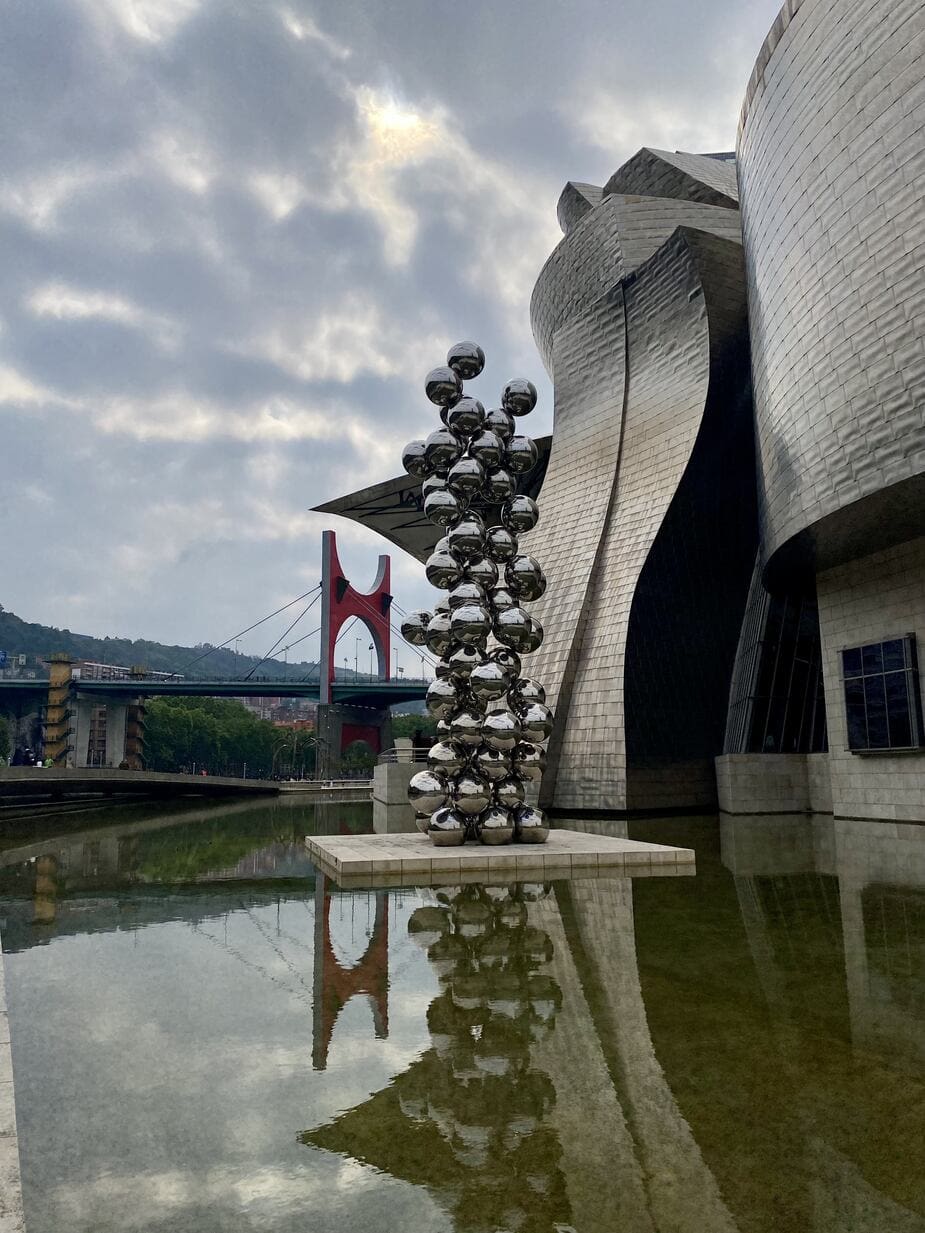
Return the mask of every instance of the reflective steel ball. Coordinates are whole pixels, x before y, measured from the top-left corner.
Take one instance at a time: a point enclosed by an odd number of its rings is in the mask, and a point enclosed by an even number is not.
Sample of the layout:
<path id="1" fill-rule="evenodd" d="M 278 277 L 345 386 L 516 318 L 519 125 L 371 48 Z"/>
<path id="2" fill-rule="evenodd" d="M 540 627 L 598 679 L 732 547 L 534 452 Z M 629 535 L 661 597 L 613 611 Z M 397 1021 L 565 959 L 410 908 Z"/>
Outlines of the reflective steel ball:
<path id="1" fill-rule="evenodd" d="M 450 739 L 450 727 L 446 720 L 437 720 L 435 727 L 437 736 L 442 741 L 446 741 Z"/>
<path id="2" fill-rule="evenodd" d="M 448 598 L 450 611 L 467 604 L 475 604 L 484 605 L 486 601 L 486 592 L 482 585 L 464 577 L 449 593 Z"/>
<path id="3" fill-rule="evenodd" d="M 449 490 L 466 501 L 481 493 L 486 481 L 485 469 L 477 459 L 470 457 L 463 457 L 453 464 L 447 475 L 446 483 Z"/>
<path id="4" fill-rule="evenodd" d="M 505 566 L 505 580 L 509 589 L 522 600 L 531 601 L 538 599 L 544 594 L 547 584 L 545 574 L 537 561 L 528 555 L 519 554 Z"/>
<path id="5" fill-rule="evenodd" d="M 486 703 L 502 697 L 507 691 L 510 686 L 510 674 L 499 664 L 487 659 L 486 662 L 473 670 L 469 678 L 469 686 L 475 698 L 481 703 Z"/>
<path id="6" fill-rule="evenodd" d="M 452 639 L 450 631 L 450 620 L 447 614 L 440 612 L 436 612 L 428 624 L 425 636 L 427 649 L 433 654 L 440 656 L 444 655 L 449 649 L 452 643 Z"/>
<path id="7" fill-rule="evenodd" d="M 486 553 L 494 562 L 503 563 L 509 561 L 515 557 L 518 551 L 518 542 L 516 536 L 504 526 L 492 526 L 487 529 L 485 536 L 485 543 Z"/>
<path id="8" fill-rule="evenodd" d="M 546 768 L 546 752 L 540 745 L 526 741 L 518 744 L 515 748 L 512 755 L 512 764 L 514 772 L 523 779 L 527 779 L 535 782 L 540 780 Z"/>
<path id="9" fill-rule="evenodd" d="M 452 611 L 450 618 L 450 624 L 452 636 L 456 641 L 466 644 L 473 644 L 483 641 L 491 631 L 491 617 L 486 607 L 475 604 L 466 604 Z"/>
<path id="10" fill-rule="evenodd" d="M 517 652 L 525 651 L 530 629 L 530 617 L 523 608 L 515 607 L 498 613 L 493 624 L 493 632 L 498 641 Z"/>
<path id="11" fill-rule="evenodd" d="M 464 709 L 456 712 L 449 720 L 450 735 L 452 740 L 474 748 L 482 743 L 481 730 L 483 716 L 478 711 L 470 709 Z"/>
<path id="12" fill-rule="evenodd" d="M 451 551 L 463 561 L 467 561 L 482 555 L 484 542 L 485 531 L 484 524 L 481 518 L 474 514 L 468 513 L 453 526 L 448 534 Z"/>
<path id="13" fill-rule="evenodd" d="M 456 434 L 444 427 L 436 430 L 427 437 L 424 443 L 424 451 L 425 463 L 428 473 L 445 474 L 456 461 L 461 457 L 463 450 L 462 442 Z"/>
<path id="14" fill-rule="evenodd" d="M 483 743 L 477 749 L 474 756 L 473 765 L 479 774 L 490 781 L 494 781 L 505 778 L 511 773 L 512 767 L 511 755 L 503 751 Z"/>
<path id="15" fill-rule="evenodd" d="M 520 722 L 514 714 L 506 710 L 487 714 L 481 728 L 483 742 L 491 747 L 506 752 L 512 751 L 521 740 L 523 735 Z"/>
<path id="16" fill-rule="evenodd" d="M 428 493 L 424 500 L 424 513 L 429 520 L 439 526 L 450 527 L 459 521 L 465 510 L 465 503 L 454 493 L 446 489 L 436 489 Z"/>
<path id="17" fill-rule="evenodd" d="M 518 654 L 508 647 L 500 647 L 490 652 L 488 658 L 493 662 L 497 663 L 507 670 L 512 681 L 517 680 L 521 672 L 521 660 Z"/>
<path id="18" fill-rule="evenodd" d="M 515 423 L 513 417 L 503 409 L 499 408 L 490 410 L 485 415 L 485 428 L 496 433 L 504 443 L 508 442 L 515 433 Z"/>
<path id="19" fill-rule="evenodd" d="M 461 845 L 465 842 L 467 830 L 466 818 L 453 807 L 436 811 L 431 817 L 427 832 L 429 838 L 435 846 L 452 846 Z"/>
<path id="20" fill-rule="evenodd" d="M 508 696 L 510 704 L 515 711 L 526 707 L 533 703 L 544 704 L 546 699 L 545 691 L 541 685 L 527 678 L 520 678 L 512 685 Z"/>
<path id="21" fill-rule="evenodd" d="M 471 672 L 485 662 L 486 657 L 484 652 L 476 645 L 465 644 L 454 648 L 446 661 L 451 678 L 459 685 L 464 685 L 468 688 Z"/>
<path id="22" fill-rule="evenodd" d="M 478 459 L 486 469 L 496 468 L 500 465 L 505 455 L 505 449 L 503 441 L 497 434 L 490 430 L 483 430 L 474 435 L 469 443 L 468 451 L 471 456 Z"/>
<path id="23" fill-rule="evenodd" d="M 477 557 L 466 561 L 464 571 L 465 577 L 480 584 L 486 589 L 494 587 L 498 580 L 498 567 L 493 561 L 486 557 Z"/>
<path id="24" fill-rule="evenodd" d="M 464 396 L 453 406 L 446 411 L 445 418 L 446 425 L 451 431 L 464 437 L 468 437 L 480 430 L 485 418 L 485 411 L 481 402 L 476 398 Z"/>
<path id="25" fill-rule="evenodd" d="M 425 455 L 425 442 L 421 440 L 413 440 L 405 446 L 402 455 L 402 464 L 406 472 L 413 477 L 422 478 L 427 474 L 428 468 Z"/>
<path id="26" fill-rule="evenodd" d="M 482 372 L 485 362 L 485 354 L 480 345 L 470 341 L 463 341 L 452 346 L 447 353 L 447 364 L 458 376 L 462 381 L 474 379 Z"/>
<path id="27" fill-rule="evenodd" d="M 501 512 L 501 521 L 505 528 L 513 534 L 519 534 L 532 530 L 537 524 L 539 517 L 539 511 L 535 502 L 529 497 L 523 494 L 517 494 L 505 503 Z"/>
<path id="28" fill-rule="evenodd" d="M 505 386 L 502 392 L 501 400 L 502 408 L 514 416 L 522 416 L 528 414 L 534 409 L 537 399 L 537 392 L 533 383 L 526 379 L 511 379 Z"/>
<path id="29" fill-rule="evenodd" d="M 530 627 L 525 644 L 522 648 L 523 653 L 531 653 L 537 650 L 543 641 L 544 633 L 543 627 L 536 617 L 531 615 L 530 620 Z"/>
<path id="30" fill-rule="evenodd" d="M 490 608 L 495 615 L 503 611 L 519 606 L 518 602 L 505 587 L 500 586 L 492 589 L 487 596 Z"/>
<path id="31" fill-rule="evenodd" d="M 506 844 L 512 842 L 515 828 L 513 816 L 509 810 L 499 806 L 495 805 L 486 810 L 480 819 L 480 841 L 485 844 L 492 845 Z"/>
<path id="32" fill-rule="evenodd" d="M 448 719 L 458 706 L 459 700 L 455 684 L 450 680 L 443 678 L 437 678 L 429 685 L 425 699 L 425 704 L 429 713 L 436 719 Z"/>
<path id="33" fill-rule="evenodd" d="M 428 580 L 432 585 L 444 590 L 454 587 L 462 580 L 463 568 L 452 555 L 444 552 L 433 552 L 425 564 L 425 573 Z"/>
<path id="34" fill-rule="evenodd" d="M 438 406 L 447 407 L 454 405 L 462 395 L 462 381 L 457 373 L 450 367 L 439 367 L 430 371 L 425 378 L 425 391 L 427 398 Z"/>
<path id="35" fill-rule="evenodd" d="M 514 812 L 515 830 L 515 839 L 520 842 L 543 843 L 547 841 L 550 829 L 545 815 L 541 810 L 528 806 L 521 806 Z"/>
<path id="36" fill-rule="evenodd" d="M 516 775 L 510 775 L 493 783 L 493 792 L 495 801 L 504 808 L 511 810 L 518 808 L 524 801 L 524 784 Z M 452 784 L 449 791 L 452 792 Z"/>
<path id="37" fill-rule="evenodd" d="M 531 438 L 521 435 L 514 435 L 507 444 L 505 455 L 505 464 L 508 470 L 517 475 L 528 473 L 536 464 L 538 460 L 538 451 L 535 443 Z"/>
<path id="38" fill-rule="evenodd" d="M 416 646 L 422 646 L 426 644 L 426 628 L 432 616 L 430 612 L 420 610 L 408 613 L 402 621 L 400 628 L 401 634 L 405 641 Z"/>
<path id="39" fill-rule="evenodd" d="M 486 474 L 482 482 L 481 494 L 485 500 L 492 504 L 501 504 L 509 499 L 516 492 L 516 484 L 510 473 L 502 468 L 499 468 Z"/>
<path id="40" fill-rule="evenodd" d="M 421 487 L 421 494 L 424 499 L 433 492 L 444 492 L 448 490 L 447 480 L 445 476 L 441 476 L 434 474 L 426 477 L 423 481 Z"/>
<path id="41" fill-rule="evenodd" d="M 539 743 L 548 739 L 553 727 L 553 715 L 551 710 L 542 703 L 532 703 L 523 710 L 521 720 L 524 740 L 533 743 Z"/>
<path id="42" fill-rule="evenodd" d="M 429 769 L 440 773 L 446 777 L 456 776 L 468 763 L 468 755 L 465 747 L 452 742 L 440 741 L 433 745 L 429 750 L 427 760 Z"/>
<path id="43" fill-rule="evenodd" d="M 448 780 L 442 775 L 430 770 L 423 770 L 416 773 L 410 780 L 407 792 L 409 801 L 418 812 L 432 812 L 442 807 L 448 799 Z"/>
<path id="44" fill-rule="evenodd" d="M 492 791 L 488 782 L 472 771 L 464 770 L 457 775 L 449 786 L 450 796 L 456 809 L 467 815 L 476 815 L 481 813 L 491 804 Z"/>

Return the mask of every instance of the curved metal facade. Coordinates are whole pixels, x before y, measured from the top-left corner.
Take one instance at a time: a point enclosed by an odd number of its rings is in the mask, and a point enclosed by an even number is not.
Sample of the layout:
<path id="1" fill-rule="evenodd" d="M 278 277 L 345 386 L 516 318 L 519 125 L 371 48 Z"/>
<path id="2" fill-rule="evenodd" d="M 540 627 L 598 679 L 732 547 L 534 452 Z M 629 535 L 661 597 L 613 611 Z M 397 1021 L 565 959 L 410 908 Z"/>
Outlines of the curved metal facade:
<path id="1" fill-rule="evenodd" d="M 925 173 L 925 93 L 922 89 L 925 15 L 921 0 L 788 0 L 766 41 L 750 83 L 740 127 L 738 159 L 748 286 L 765 578 L 770 586 L 909 539 L 925 526 L 925 216 L 920 193 Z"/>

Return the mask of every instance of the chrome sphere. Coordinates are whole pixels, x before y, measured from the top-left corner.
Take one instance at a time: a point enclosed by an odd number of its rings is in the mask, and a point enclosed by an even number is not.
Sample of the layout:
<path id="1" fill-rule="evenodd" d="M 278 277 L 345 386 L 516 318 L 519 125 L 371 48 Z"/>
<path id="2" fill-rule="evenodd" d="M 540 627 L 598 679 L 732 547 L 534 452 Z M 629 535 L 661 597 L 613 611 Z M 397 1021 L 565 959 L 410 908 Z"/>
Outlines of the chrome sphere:
<path id="1" fill-rule="evenodd" d="M 511 843 L 514 836 L 515 826 L 513 816 L 509 810 L 500 806 L 494 805 L 487 809 L 480 819 L 480 841 L 487 845 L 497 845 Z"/>
<path id="2" fill-rule="evenodd" d="M 450 738 L 455 742 L 459 742 L 465 746 L 475 748 L 482 743 L 481 730 L 483 716 L 477 710 L 465 708 L 456 712 L 449 720 Z"/>
<path id="3" fill-rule="evenodd" d="M 518 602 L 505 587 L 499 586 L 491 590 L 487 596 L 489 604 L 494 614 L 519 606 Z"/>
<path id="4" fill-rule="evenodd" d="M 434 615 L 442 614 L 448 616 L 450 610 L 449 608 L 448 595 L 443 595 L 438 598 L 433 607 Z"/>
<path id="5" fill-rule="evenodd" d="M 448 490 L 447 480 L 445 476 L 433 474 L 426 477 L 423 481 L 421 487 L 421 494 L 424 499 L 433 492 L 444 492 Z"/>
<path id="6" fill-rule="evenodd" d="M 481 705 L 502 697 L 509 687 L 510 677 L 506 670 L 500 665 L 488 660 L 473 670 L 469 678 L 469 686 L 474 697 Z"/>
<path id="7" fill-rule="evenodd" d="M 433 668 L 435 679 L 453 680 L 453 675 L 446 657 L 437 661 Z"/>
<path id="8" fill-rule="evenodd" d="M 446 486 L 451 492 L 467 501 L 482 491 L 486 478 L 485 470 L 480 461 L 473 457 L 463 457 L 453 464 L 447 475 Z"/>
<path id="9" fill-rule="evenodd" d="M 449 527 L 458 522 L 463 515 L 465 508 L 464 502 L 454 493 L 446 489 L 436 489 L 428 493 L 424 500 L 424 513 L 429 520 L 439 526 Z"/>
<path id="10" fill-rule="evenodd" d="M 537 561 L 528 555 L 519 554 L 505 566 L 505 580 L 509 589 L 522 600 L 531 601 L 538 599 L 544 594 L 547 584 L 545 574 Z"/>
<path id="11" fill-rule="evenodd" d="M 458 520 L 448 533 L 452 553 L 463 561 L 467 561 L 482 555 L 484 543 L 485 530 L 483 521 L 477 514 L 469 513 Z"/>
<path id="12" fill-rule="evenodd" d="M 536 617 L 531 615 L 530 620 L 530 627 L 527 639 L 523 649 L 523 653 L 531 653 L 537 650 L 543 641 L 544 635 L 543 627 Z"/>
<path id="13" fill-rule="evenodd" d="M 530 617 L 523 608 L 515 607 L 498 613 L 493 623 L 493 632 L 498 641 L 516 652 L 523 652 L 526 648 L 530 627 Z"/>
<path id="14" fill-rule="evenodd" d="M 483 641 L 491 631 L 491 617 L 486 607 L 476 604 L 465 604 L 451 612 L 450 621 L 452 637 L 457 641 L 466 644 L 473 644 Z"/>
<path id="15" fill-rule="evenodd" d="M 428 650 L 434 655 L 443 656 L 450 648 L 452 641 L 449 615 L 436 611 L 427 627 L 425 638 Z"/>
<path id="16" fill-rule="evenodd" d="M 477 604 L 484 605 L 486 601 L 486 592 L 482 585 L 469 579 L 463 578 L 449 593 L 448 598 L 450 611 L 467 604 Z"/>
<path id="17" fill-rule="evenodd" d="M 491 782 L 502 779 L 510 775 L 512 768 L 511 756 L 505 752 L 483 743 L 477 749 L 474 756 L 473 765 L 480 775 Z"/>
<path id="18" fill-rule="evenodd" d="M 455 684 L 450 680 L 443 678 L 437 678 L 429 685 L 425 699 L 425 704 L 429 713 L 436 719 L 447 719 L 459 705 L 459 698 Z"/>
<path id="19" fill-rule="evenodd" d="M 482 725 L 482 736 L 484 743 L 493 748 L 506 752 L 512 751 L 521 740 L 523 735 L 520 722 L 516 716 L 511 712 L 505 710 L 491 713 L 485 716 Z"/>
<path id="20" fill-rule="evenodd" d="M 515 748 L 512 755 L 512 766 L 515 773 L 523 779 L 527 779 L 535 782 L 540 780 L 546 768 L 546 752 L 541 746 L 534 743 L 525 741 L 518 744 Z"/>
<path id="21" fill-rule="evenodd" d="M 502 563 L 510 561 L 518 554 L 518 542 L 516 536 L 504 526 L 492 526 L 486 530 L 485 541 L 486 553 L 495 562 Z"/>
<path id="22" fill-rule="evenodd" d="M 476 645 L 470 644 L 461 644 L 453 648 L 448 657 L 444 662 L 449 671 L 449 675 L 457 684 L 469 687 L 469 679 L 472 671 L 483 664 L 486 659 L 485 653 Z"/>
<path id="23" fill-rule="evenodd" d="M 452 846 L 461 845 L 465 842 L 467 831 L 466 817 L 453 808 L 437 810 L 431 817 L 427 832 L 429 838 L 435 846 Z"/>
<path id="24" fill-rule="evenodd" d="M 417 830 L 422 833 L 426 833 L 428 829 L 431 819 L 432 814 L 415 812 L 414 818 L 414 822 Z"/>
<path id="25" fill-rule="evenodd" d="M 528 678 L 520 678 L 514 682 L 509 692 L 508 699 L 512 707 L 516 711 L 524 708 L 533 703 L 545 704 L 546 694 L 542 686 Z"/>
<path id="26" fill-rule="evenodd" d="M 553 727 L 553 713 L 548 707 L 540 703 L 532 703 L 524 709 L 521 720 L 524 740 L 528 742 L 539 743 L 548 739 Z"/>
<path id="27" fill-rule="evenodd" d="M 442 775 L 430 770 L 423 770 L 416 773 L 410 780 L 407 792 L 409 801 L 417 812 L 432 813 L 444 805 L 448 798 L 448 780 Z"/>
<path id="28" fill-rule="evenodd" d="M 449 539 L 447 535 L 443 535 L 436 543 L 433 550 L 435 552 L 440 552 L 449 553 L 450 551 Z"/>
<path id="29" fill-rule="evenodd" d="M 510 473 L 501 468 L 488 473 L 484 478 L 481 491 L 486 501 L 492 504 L 501 504 L 513 496 L 516 490 L 516 484 Z"/>
<path id="30" fill-rule="evenodd" d="M 464 437 L 468 437 L 479 431 L 484 421 L 485 413 L 483 404 L 477 399 L 473 397 L 464 396 L 455 405 L 448 409 L 445 415 L 445 421 L 447 426 L 451 431 Z"/>
<path id="31" fill-rule="evenodd" d="M 539 511 L 535 502 L 529 497 L 523 494 L 517 494 L 504 504 L 501 513 L 501 521 L 505 528 L 514 534 L 519 534 L 532 530 L 537 524 L 539 517 Z"/>
<path id="32" fill-rule="evenodd" d="M 475 378 L 482 372 L 485 362 L 485 355 L 483 349 L 477 344 L 471 341 L 463 341 L 452 346 L 447 353 L 447 364 L 463 381 Z"/>
<path id="33" fill-rule="evenodd" d="M 407 614 L 401 623 L 400 630 L 403 639 L 412 645 L 423 647 L 426 643 L 426 628 L 433 614 L 423 610 L 418 610 Z"/>
<path id="34" fill-rule="evenodd" d="M 422 478 L 427 475 L 428 469 L 425 454 L 425 441 L 417 439 L 408 443 L 404 448 L 402 455 L 402 464 L 406 472 L 413 477 Z"/>
<path id="35" fill-rule="evenodd" d="M 425 461 L 428 473 L 445 474 L 456 461 L 462 456 L 463 446 L 459 437 L 445 427 L 436 430 L 427 437 L 424 444 L 424 451 Z"/>
<path id="36" fill-rule="evenodd" d="M 451 734 L 449 724 L 444 720 L 438 720 L 435 726 L 437 737 L 442 741 L 448 741 Z"/>
<path id="37" fill-rule="evenodd" d="M 520 842 L 543 843 L 548 840 L 550 828 L 545 815 L 541 810 L 528 806 L 521 806 L 514 812 L 515 830 L 515 839 Z"/>
<path id="38" fill-rule="evenodd" d="M 425 378 L 425 392 L 428 399 L 437 405 L 443 407 L 449 407 L 455 404 L 462 395 L 462 381 L 457 373 L 450 367 L 439 367 L 430 371 Z"/>
<path id="39" fill-rule="evenodd" d="M 488 782 L 472 771 L 464 770 L 455 777 L 449 788 L 454 807 L 468 816 L 480 814 L 491 804 L 492 790 Z"/>
<path id="40" fill-rule="evenodd" d="M 505 454 L 504 444 L 501 438 L 491 430 L 483 430 L 474 435 L 469 443 L 468 451 L 471 456 L 478 459 L 486 469 L 493 469 L 500 465 Z"/>
<path id="41" fill-rule="evenodd" d="M 524 799 L 524 784 L 516 775 L 510 775 L 498 781 L 493 786 L 494 800 L 505 809 L 514 810 L 522 804 Z"/>
<path id="42" fill-rule="evenodd" d="M 502 392 L 501 401 L 503 409 L 513 416 L 523 416 L 528 414 L 536 407 L 537 397 L 537 392 L 533 383 L 526 379 L 511 379 L 505 386 Z"/>
<path id="43" fill-rule="evenodd" d="M 513 418 L 506 410 L 499 408 L 490 410 L 486 413 L 485 422 L 485 428 L 496 433 L 505 444 L 515 435 L 515 423 Z"/>
<path id="44" fill-rule="evenodd" d="M 432 585 L 444 590 L 455 587 L 462 580 L 463 568 L 450 553 L 434 552 L 427 560 L 425 564 L 425 573 L 428 580 Z"/>
<path id="45" fill-rule="evenodd" d="M 480 584 L 486 589 L 494 587 L 498 580 L 498 567 L 493 561 L 486 557 L 477 557 L 467 561 L 465 565 L 465 577 Z"/>
<path id="46" fill-rule="evenodd" d="M 427 761 L 429 769 L 448 777 L 454 776 L 464 769 L 468 761 L 468 755 L 465 747 L 451 742 L 439 741 L 429 749 Z"/>
<path id="47" fill-rule="evenodd" d="M 491 661 L 499 664 L 508 671 L 511 680 L 516 682 L 521 672 L 521 660 L 518 654 L 508 647 L 499 647 L 490 652 L 488 657 Z"/>
<path id="48" fill-rule="evenodd" d="M 535 442 L 527 436 L 521 435 L 515 435 L 508 441 L 505 456 L 505 465 L 511 472 L 518 475 L 527 473 L 534 468 L 538 460 L 538 452 Z"/>

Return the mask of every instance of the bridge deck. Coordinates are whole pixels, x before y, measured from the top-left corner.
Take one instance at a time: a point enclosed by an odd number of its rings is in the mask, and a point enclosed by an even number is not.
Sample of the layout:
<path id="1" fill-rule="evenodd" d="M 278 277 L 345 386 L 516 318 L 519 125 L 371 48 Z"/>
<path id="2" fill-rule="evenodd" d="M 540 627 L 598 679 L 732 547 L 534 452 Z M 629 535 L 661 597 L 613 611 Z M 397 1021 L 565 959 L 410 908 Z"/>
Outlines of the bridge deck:
<path id="1" fill-rule="evenodd" d="M 116 794 L 128 793 L 169 796 L 194 794 L 204 796 L 237 794 L 250 795 L 278 794 L 280 786 L 277 782 L 252 779 L 96 768 L 63 769 L 59 768 L 3 767 L 0 771 L 0 798 L 46 795 L 52 797 L 91 793 Z"/>

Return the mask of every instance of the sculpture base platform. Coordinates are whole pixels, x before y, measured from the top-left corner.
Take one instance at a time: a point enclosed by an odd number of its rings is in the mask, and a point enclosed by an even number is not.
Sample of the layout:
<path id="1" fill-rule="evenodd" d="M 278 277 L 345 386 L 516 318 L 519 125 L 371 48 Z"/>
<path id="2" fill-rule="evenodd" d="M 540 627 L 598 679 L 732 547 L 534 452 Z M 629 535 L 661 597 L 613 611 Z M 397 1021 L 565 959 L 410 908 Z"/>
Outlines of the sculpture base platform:
<path id="1" fill-rule="evenodd" d="M 305 843 L 317 867 L 342 887 L 419 886 L 481 882 L 538 881 L 606 876 L 678 876 L 695 874 L 695 855 L 693 850 L 554 828 L 546 843 L 491 846 L 471 842 L 457 847 L 436 847 L 420 832 L 380 835 L 306 836 Z"/>

